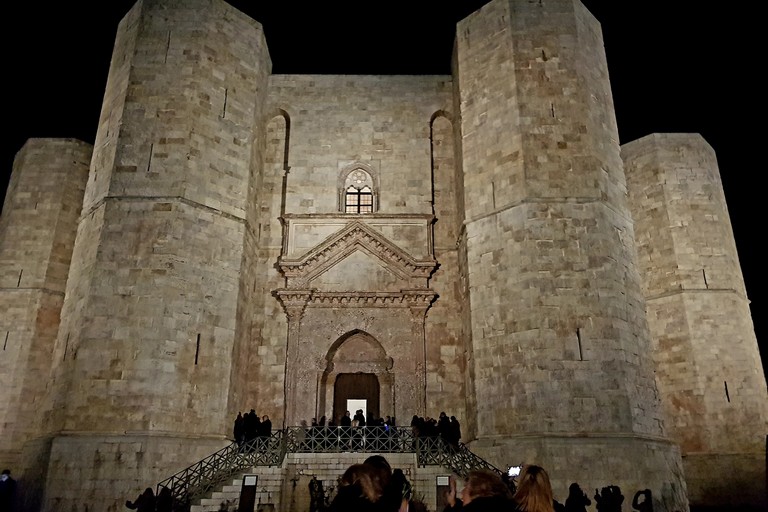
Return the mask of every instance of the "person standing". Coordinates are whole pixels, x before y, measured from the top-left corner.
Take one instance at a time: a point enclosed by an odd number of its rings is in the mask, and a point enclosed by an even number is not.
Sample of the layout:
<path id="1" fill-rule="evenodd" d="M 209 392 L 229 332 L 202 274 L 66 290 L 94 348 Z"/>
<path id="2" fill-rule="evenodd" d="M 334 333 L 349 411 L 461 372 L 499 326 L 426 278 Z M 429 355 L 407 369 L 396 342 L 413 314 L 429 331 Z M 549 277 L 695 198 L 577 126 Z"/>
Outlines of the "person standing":
<path id="1" fill-rule="evenodd" d="M 633 497 L 632 508 L 640 512 L 653 512 L 653 502 L 652 491 L 649 489 L 644 489 L 642 490 L 638 490 Z M 642 496 L 643 501 L 639 501 Z"/>
<path id="2" fill-rule="evenodd" d="M 309 483 L 310 501 L 310 512 L 321 512 L 325 508 L 324 506 L 325 498 L 322 481 L 319 480 L 313 475 Z"/>
<path id="3" fill-rule="evenodd" d="M 261 427 L 260 435 L 263 437 L 270 437 L 272 433 L 272 423 L 268 415 L 262 415 L 261 423 Z"/>
<path id="4" fill-rule="evenodd" d="M 517 489 L 513 498 L 516 504 L 518 512 L 553 512 L 555 509 L 555 502 L 550 480 L 548 474 L 541 466 L 533 465 L 524 465 L 516 481 Z"/>
<path id="5" fill-rule="evenodd" d="M 0 477 L 0 511 L 5 512 L 11 512 L 15 510 L 16 494 L 16 481 L 12 478 L 10 469 L 4 469 Z"/>
<path id="6" fill-rule="evenodd" d="M 461 437 L 461 428 L 459 422 L 455 416 L 450 416 L 450 436 L 451 444 L 455 449 L 459 449 L 459 444 Z"/>
<path id="7" fill-rule="evenodd" d="M 566 512 L 587 512 L 587 507 L 591 505 L 591 501 L 586 494 L 581 488 L 578 483 L 575 482 L 570 484 L 569 489 L 569 494 L 565 501 L 565 508 Z"/>
<path id="8" fill-rule="evenodd" d="M 355 417 L 354 415 L 353 420 L 357 420 L 357 426 L 366 426 L 366 419 L 362 409 L 358 409 L 356 412 Z"/>
<path id="9" fill-rule="evenodd" d="M 239 412 L 235 420 L 233 430 L 233 434 L 235 442 L 239 445 L 243 444 L 245 436 L 245 421 L 243 417 L 241 412 Z"/>
<path id="10" fill-rule="evenodd" d="M 174 501 L 171 489 L 167 487 L 163 487 L 157 495 L 156 500 L 156 512 L 173 512 L 173 503 Z"/>
<path id="11" fill-rule="evenodd" d="M 152 488 L 146 488 L 144 492 L 137 497 L 135 501 L 126 501 L 125 505 L 128 509 L 135 510 L 139 512 L 155 512 L 156 508 L 156 498 Z"/>

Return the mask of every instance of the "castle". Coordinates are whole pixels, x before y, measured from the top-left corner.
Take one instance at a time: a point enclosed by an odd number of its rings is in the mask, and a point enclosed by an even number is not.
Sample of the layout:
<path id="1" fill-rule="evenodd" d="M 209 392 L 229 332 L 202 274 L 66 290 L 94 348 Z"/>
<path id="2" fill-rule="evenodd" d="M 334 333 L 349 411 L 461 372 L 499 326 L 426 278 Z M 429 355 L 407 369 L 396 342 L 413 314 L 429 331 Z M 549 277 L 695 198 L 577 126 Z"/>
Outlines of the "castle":
<path id="1" fill-rule="evenodd" d="M 121 510 L 124 499 L 228 444 L 233 416 L 256 405 L 278 428 L 323 415 L 338 417 L 349 398 L 365 399 L 369 411 L 406 421 L 413 415 L 455 414 L 471 449 L 498 467 L 523 460 L 547 467 L 558 497 L 576 480 L 587 490 L 612 483 L 627 491 L 650 488 L 657 512 L 734 503 L 765 506 L 768 395 L 715 154 L 698 134 L 652 134 L 620 147 L 600 25 L 578 0 L 494 0 L 457 24 L 451 76 L 274 75 L 262 26 L 222 0 L 139 0 L 119 24 L 95 144 L 69 139 L 31 139 L 18 151 L 0 222 L 0 386 L 0 466 L 17 468 L 27 511 Z"/>

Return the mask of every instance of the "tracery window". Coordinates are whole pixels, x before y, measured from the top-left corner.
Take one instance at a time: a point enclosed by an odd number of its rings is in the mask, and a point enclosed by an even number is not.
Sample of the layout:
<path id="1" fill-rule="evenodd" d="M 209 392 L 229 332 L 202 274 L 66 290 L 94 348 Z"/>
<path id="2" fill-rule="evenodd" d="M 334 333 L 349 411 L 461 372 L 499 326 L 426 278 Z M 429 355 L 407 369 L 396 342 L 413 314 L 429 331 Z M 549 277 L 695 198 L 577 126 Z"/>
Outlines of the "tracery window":
<path id="1" fill-rule="evenodd" d="M 365 171 L 361 169 L 356 169 L 347 176 L 345 185 L 344 202 L 344 212 L 352 214 L 373 213 L 374 209 L 374 196 L 373 181 L 370 175 Z"/>

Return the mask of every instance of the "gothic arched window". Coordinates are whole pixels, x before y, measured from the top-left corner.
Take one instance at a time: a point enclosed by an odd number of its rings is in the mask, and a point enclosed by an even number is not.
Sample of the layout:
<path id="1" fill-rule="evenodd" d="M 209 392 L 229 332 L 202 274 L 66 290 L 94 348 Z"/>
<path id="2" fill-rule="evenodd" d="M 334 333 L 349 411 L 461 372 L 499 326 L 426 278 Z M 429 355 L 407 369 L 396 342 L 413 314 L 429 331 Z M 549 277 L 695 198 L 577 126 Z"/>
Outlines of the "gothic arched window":
<path id="1" fill-rule="evenodd" d="M 374 209 L 374 192 L 373 181 L 370 175 L 365 171 L 361 169 L 355 169 L 347 175 L 344 190 L 344 212 L 354 214 L 369 213 L 373 213 Z"/>

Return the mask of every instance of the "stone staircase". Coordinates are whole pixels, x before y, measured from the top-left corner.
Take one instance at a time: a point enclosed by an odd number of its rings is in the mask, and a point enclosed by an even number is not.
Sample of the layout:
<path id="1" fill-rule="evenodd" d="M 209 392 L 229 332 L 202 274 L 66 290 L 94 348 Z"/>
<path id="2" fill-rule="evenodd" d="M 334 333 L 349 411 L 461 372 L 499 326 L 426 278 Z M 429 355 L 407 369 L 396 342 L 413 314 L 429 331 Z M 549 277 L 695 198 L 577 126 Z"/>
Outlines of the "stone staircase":
<path id="1" fill-rule="evenodd" d="M 158 484 L 158 492 L 163 486 L 172 490 L 178 512 L 237 512 L 244 477 L 255 476 L 255 512 L 291 512 L 309 509 L 309 483 L 313 477 L 321 482 L 329 500 L 333 498 L 338 479 L 351 464 L 360 463 L 373 454 L 383 455 L 393 468 L 400 468 L 411 483 L 415 493 L 427 506 L 430 511 L 440 508 L 438 497 L 443 491 L 437 487 L 451 474 L 464 475 L 472 469 L 483 468 L 501 472 L 464 446 L 451 447 L 439 438 L 415 437 L 408 428 L 391 431 L 369 426 L 363 431 L 342 427 L 311 429 L 291 428 L 276 432 L 271 437 L 259 438 L 243 446 L 232 444 L 186 468 Z"/>
<path id="2" fill-rule="evenodd" d="M 334 495 L 337 480 L 351 464 L 363 462 L 371 453 L 293 453 L 287 455 L 282 467 L 257 467 L 234 477 L 205 497 L 194 501 L 189 512 L 237 512 L 244 475 L 258 475 L 255 512 L 289 512 L 309 510 L 310 499 L 309 492 L 309 482 L 313 476 L 322 482 L 324 490 L 330 491 L 330 499 Z M 393 468 L 400 468 L 412 484 L 417 495 L 424 498 L 430 510 L 434 510 L 437 496 L 435 486 L 436 476 L 448 476 L 451 472 L 439 466 L 418 467 L 416 455 L 412 453 L 383 453 Z"/>
<path id="3" fill-rule="evenodd" d="M 234 512 L 238 510 L 239 501 L 244 475 L 258 475 L 258 480 L 255 511 L 267 512 L 276 510 L 275 505 L 279 500 L 285 469 L 278 467 L 257 467 L 236 476 L 205 497 L 194 501 L 190 508 L 190 512 L 219 512 L 223 510 Z"/>

